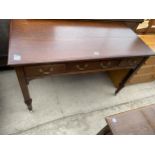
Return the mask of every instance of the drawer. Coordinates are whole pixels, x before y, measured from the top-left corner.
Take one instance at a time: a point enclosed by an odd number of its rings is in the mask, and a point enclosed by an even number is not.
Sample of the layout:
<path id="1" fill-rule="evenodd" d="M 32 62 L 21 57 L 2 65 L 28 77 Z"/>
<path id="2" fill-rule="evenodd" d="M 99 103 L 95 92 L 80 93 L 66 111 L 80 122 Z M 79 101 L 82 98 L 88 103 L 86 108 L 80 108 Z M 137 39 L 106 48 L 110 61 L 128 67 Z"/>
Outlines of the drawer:
<path id="1" fill-rule="evenodd" d="M 104 69 L 107 68 L 115 68 L 119 67 L 120 61 L 120 59 L 117 59 L 113 60 L 108 60 L 100 61 L 100 68 Z"/>
<path id="2" fill-rule="evenodd" d="M 138 75 L 141 74 L 155 74 L 155 66 L 144 66 L 142 67 L 138 70 L 136 74 Z"/>
<path id="3" fill-rule="evenodd" d="M 130 79 L 128 83 L 131 84 L 138 83 L 149 82 L 155 80 L 155 76 L 148 74 L 145 75 L 135 76 L 131 79 Z"/>
<path id="4" fill-rule="evenodd" d="M 49 75 L 52 74 L 64 73 L 66 70 L 66 65 L 64 64 L 49 64 L 47 65 L 42 65 L 32 66 L 28 66 L 24 67 L 25 72 L 26 76 L 30 77 L 43 76 Z"/>
<path id="5" fill-rule="evenodd" d="M 79 72 L 83 71 L 96 70 L 98 67 L 99 69 L 99 62 L 75 62 L 67 64 L 67 72 Z"/>
<path id="6" fill-rule="evenodd" d="M 70 72 L 79 72 L 86 71 L 101 70 L 105 70 L 111 68 L 113 68 L 119 65 L 120 60 L 104 60 L 102 61 L 86 62 L 79 62 L 69 63 L 67 66 L 67 71 Z"/>
<path id="7" fill-rule="evenodd" d="M 121 67 L 134 67 L 141 62 L 143 58 L 128 58 L 121 60 L 121 61 L 119 65 Z"/>
<path id="8" fill-rule="evenodd" d="M 153 56 L 149 58 L 145 63 L 147 65 L 155 65 L 155 56 Z"/>

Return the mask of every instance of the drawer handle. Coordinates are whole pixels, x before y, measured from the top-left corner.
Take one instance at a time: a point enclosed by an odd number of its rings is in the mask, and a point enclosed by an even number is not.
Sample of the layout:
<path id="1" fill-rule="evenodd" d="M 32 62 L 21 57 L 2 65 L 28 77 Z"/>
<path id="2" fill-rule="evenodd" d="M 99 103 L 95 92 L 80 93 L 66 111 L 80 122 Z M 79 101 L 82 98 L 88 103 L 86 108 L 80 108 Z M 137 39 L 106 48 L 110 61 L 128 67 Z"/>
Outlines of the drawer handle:
<path id="1" fill-rule="evenodd" d="M 45 75 L 49 74 L 55 70 L 51 67 L 49 70 L 50 71 L 44 71 L 43 69 L 39 69 L 39 72 L 45 74 Z"/>
<path id="2" fill-rule="evenodd" d="M 45 71 L 44 73 L 43 69 L 39 69 L 39 72 L 45 74 L 46 75 L 50 73 L 51 72 L 47 72 Z"/>
<path id="3" fill-rule="evenodd" d="M 47 75 L 51 73 L 49 72 L 43 72 L 43 74 Z"/>
<path id="4" fill-rule="evenodd" d="M 55 70 L 51 67 L 50 70 L 52 72 Z"/>
<path id="5" fill-rule="evenodd" d="M 100 66 L 103 68 L 107 67 L 106 66 L 105 64 L 101 63 L 100 62 Z"/>
<path id="6" fill-rule="evenodd" d="M 39 69 L 39 72 L 42 73 L 43 71 L 43 69 Z"/>
<path id="7" fill-rule="evenodd" d="M 130 65 L 134 65 L 138 63 L 138 61 L 137 60 L 133 60 L 132 62 L 132 60 L 128 60 L 128 64 Z"/>
<path id="8" fill-rule="evenodd" d="M 81 71 L 85 70 L 88 66 L 88 64 L 85 64 L 82 68 L 80 65 L 76 65 L 76 68 Z"/>
<path id="9" fill-rule="evenodd" d="M 108 62 L 105 64 L 101 62 L 100 65 L 102 68 L 105 68 L 112 65 L 112 63 L 110 62 Z"/>

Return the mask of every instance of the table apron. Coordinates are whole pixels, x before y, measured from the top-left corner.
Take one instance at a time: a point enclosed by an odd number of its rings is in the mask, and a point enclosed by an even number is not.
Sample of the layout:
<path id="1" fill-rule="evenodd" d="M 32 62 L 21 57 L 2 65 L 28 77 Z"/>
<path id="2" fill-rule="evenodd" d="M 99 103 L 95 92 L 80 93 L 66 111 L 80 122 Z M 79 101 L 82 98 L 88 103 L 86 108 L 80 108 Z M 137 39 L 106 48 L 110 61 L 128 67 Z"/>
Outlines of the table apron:
<path id="1" fill-rule="evenodd" d="M 145 57 L 133 57 L 133 58 L 115 59 L 105 60 L 87 61 L 74 62 L 58 63 L 53 64 L 53 63 L 37 65 L 33 65 L 23 66 L 25 74 L 25 77 L 30 80 L 33 79 L 37 78 L 51 75 L 68 74 L 78 74 L 95 72 L 99 72 L 112 70 L 132 68 L 134 69 L 143 59 Z"/>

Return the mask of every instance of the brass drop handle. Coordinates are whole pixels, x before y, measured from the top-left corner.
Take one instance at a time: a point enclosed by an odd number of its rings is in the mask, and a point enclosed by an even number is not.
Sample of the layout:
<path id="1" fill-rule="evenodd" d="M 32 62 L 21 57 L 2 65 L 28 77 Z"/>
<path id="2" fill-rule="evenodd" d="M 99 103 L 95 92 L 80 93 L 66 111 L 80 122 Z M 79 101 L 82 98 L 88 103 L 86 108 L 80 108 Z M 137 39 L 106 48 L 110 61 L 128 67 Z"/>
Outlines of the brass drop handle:
<path id="1" fill-rule="evenodd" d="M 85 70 L 88 66 L 88 64 L 85 64 L 83 67 L 79 65 L 76 65 L 76 68 L 81 71 Z"/>
<path id="2" fill-rule="evenodd" d="M 43 69 L 39 69 L 39 72 L 42 73 L 43 71 Z"/>
<path id="3" fill-rule="evenodd" d="M 100 64 L 101 67 L 104 68 L 110 66 L 111 66 L 112 62 L 111 64 L 111 61 L 108 62 L 104 64 L 102 61 Z"/>
<path id="4" fill-rule="evenodd" d="M 51 72 L 54 71 L 53 67 L 51 67 L 50 70 Z"/>
<path id="5" fill-rule="evenodd" d="M 52 72 L 54 69 L 52 67 L 48 70 L 50 71 L 45 71 L 43 69 L 39 69 L 39 72 L 45 74 L 46 75 L 51 73 L 49 72 Z"/>
<path id="6" fill-rule="evenodd" d="M 100 65 L 103 69 L 104 68 L 107 66 L 101 62 Z"/>
<path id="7" fill-rule="evenodd" d="M 43 72 L 43 74 L 47 75 L 51 72 Z"/>

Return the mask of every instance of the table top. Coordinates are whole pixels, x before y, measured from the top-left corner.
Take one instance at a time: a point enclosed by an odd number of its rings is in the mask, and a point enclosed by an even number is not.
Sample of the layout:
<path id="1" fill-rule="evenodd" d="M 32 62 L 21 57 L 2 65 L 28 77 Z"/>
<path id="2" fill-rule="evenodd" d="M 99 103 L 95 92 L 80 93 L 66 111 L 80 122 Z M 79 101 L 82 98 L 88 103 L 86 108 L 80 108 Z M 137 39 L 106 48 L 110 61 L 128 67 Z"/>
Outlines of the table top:
<path id="1" fill-rule="evenodd" d="M 147 47 L 144 43 L 132 30 L 122 23 L 118 22 L 105 22 L 99 21 L 93 22 L 89 21 L 69 20 L 12 20 L 11 25 L 10 31 L 9 52 L 8 65 L 23 65 L 30 64 L 62 62 L 74 61 L 85 60 L 91 60 L 102 59 L 123 57 L 144 56 L 154 55 L 150 48 Z"/>
<path id="2" fill-rule="evenodd" d="M 121 112 L 123 113 L 116 114 L 112 116 L 106 117 L 106 120 L 113 134 L 120 135 L 142 135 L 155 134 L 155 104 L 154 104 L 152 105 L 151 105 L 140 108 L 134 110 L 130 110 L 126 112 Z"/>

